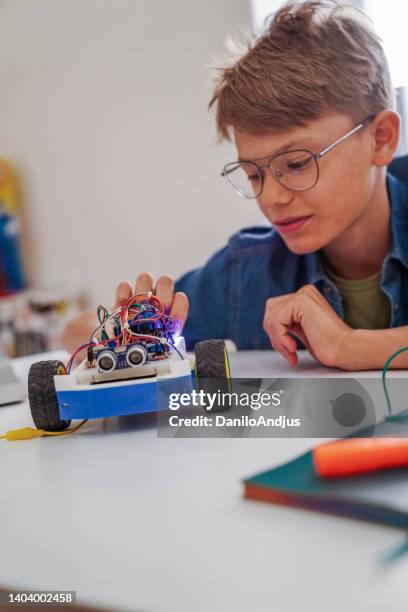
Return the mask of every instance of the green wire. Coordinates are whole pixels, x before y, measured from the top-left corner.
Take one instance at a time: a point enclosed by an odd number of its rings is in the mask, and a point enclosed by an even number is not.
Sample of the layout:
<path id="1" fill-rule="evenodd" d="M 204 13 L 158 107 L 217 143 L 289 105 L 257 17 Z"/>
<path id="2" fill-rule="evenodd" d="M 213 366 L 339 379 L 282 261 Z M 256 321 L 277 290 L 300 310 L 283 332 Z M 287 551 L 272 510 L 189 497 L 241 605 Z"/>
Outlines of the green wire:
<path id="1" fill-rule="evenodd" d="M 391 401 L 389 396 L 387 384 L 386 380 L 386 376 L 389 366 L 394 359 L 400 354 L 404 352 L 408 351 L 408 347 L 404 347 L 392 354 L 386 362 L 383 368 L 382 373 L 382 379 L 383 389 L 385 394 L 389 416 L 392 417 L 392 408 Z"/>
<path id="2" fill-rule="evenodd" d="M 103 305 L 99 305 L 97 309 L 97 312 L 99 323 L 102 324 L 104 320 L 105 321 L 109 314 L 108 310 Z M 104 317 L 102 320 L 101 315 L 101 311 L 105 312 L 104 313 Z"/>

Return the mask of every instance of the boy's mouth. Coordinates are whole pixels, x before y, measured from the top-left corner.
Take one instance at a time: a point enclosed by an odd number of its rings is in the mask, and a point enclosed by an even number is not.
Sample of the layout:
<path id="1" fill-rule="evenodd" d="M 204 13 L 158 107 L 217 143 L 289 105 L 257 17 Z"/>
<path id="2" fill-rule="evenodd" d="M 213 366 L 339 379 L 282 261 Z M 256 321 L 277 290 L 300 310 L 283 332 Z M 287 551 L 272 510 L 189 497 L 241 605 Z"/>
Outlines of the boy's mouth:
<path id="1" fill-rule="evenodd" d="M 306 216 L 293 217 L 281 218 L 283 219 L 273 221 L 273 224 L 280 233 L 289 233 L 298 231 L 303 228 L 308 221 L 312 218 L 312 215 L 308 215 Z"/>

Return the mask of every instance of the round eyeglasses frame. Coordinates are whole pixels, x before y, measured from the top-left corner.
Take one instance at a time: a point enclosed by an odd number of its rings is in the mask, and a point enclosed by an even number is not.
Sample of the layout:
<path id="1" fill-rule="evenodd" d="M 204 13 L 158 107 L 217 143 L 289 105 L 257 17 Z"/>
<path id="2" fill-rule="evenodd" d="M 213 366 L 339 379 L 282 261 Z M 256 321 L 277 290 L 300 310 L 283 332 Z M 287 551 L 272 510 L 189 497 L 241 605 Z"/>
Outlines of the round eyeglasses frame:
<path id="1" fill-rule="evenodd" d="M 243 160 L 227 163 L 223 168 L 221 176 L 228 180 L 237 194 L 241 197 L 247 199 L 256 199 L 262 192 L 264 185 L 264 176 L 261 169 L 269 169 L 275 180 L 291 191 L 307 191 L 311 189 L 317 184 L 320 173 L 318 160 L 337 146 L 349 138 L 368 124 L 375 119 L 376 115 L 371 115 L 363 120 L 352 129 L 334 142 L 327 146 L 319 152 L 315 153 L 307 149 L 292 149 L 278 153 L 271 157 L 267 163 L 262 165 L 256 163 L 256 160 Z M 313 159 L 316 166 L 316 177 L 314 183 L 310 186 L 306 188 L 295 188 L 285 185 L 274 172 L 270 166 L 273 161 L 281 156 L 291 153 L 300 153 L 306 151 Z M 246 194 L 236 186 L 231 175 L 240 163 L 251 163 L 256 167 L 260 178 L 260 185 L 258 191 L 252 196 Z"/>

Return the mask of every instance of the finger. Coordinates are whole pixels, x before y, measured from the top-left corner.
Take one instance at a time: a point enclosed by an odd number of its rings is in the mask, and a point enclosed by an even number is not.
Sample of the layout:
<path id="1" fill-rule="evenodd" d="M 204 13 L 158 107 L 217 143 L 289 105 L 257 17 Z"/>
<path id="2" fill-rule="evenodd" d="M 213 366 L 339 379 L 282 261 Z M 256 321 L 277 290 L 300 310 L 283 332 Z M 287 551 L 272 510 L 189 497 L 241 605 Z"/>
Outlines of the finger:
<path id="1" fill-rule="evenodd" d="M 297 346 L 296 339 L 291 336 L 290 334 L 286 334 L 283 339 L 284 345 L 288 351 L 292 353 L 296 353 L 297 349 Z"/>
<path id="2" fill-rule="evenodd" d="M 123 281 L 117 286 L 115 294 L 115 308 L 120 306 L 128 299 L 132 296 L 133 290 L 130 281 Z"/>
<path id="3" fill-rule="evenodd" d="M 293 299 L 293 294 L 291 293 L 287 295 L 281 295 L 275 298 L 269 298 L 266 302 L 264 315 L 263 322 L 263 326 L 266 332 L 266 328 L 271 326 L 276 317 L 277 314 L 282 307 Z"/>
<path id="4" fill-rule="evenodd" d="M 292 346 L 290 336 L 288 336 L 289 326 L 294 323 L 292 320 L 288 320 L 288 311 L 290 314 L 292 307 L 292 299 L 288 304 L 284 303 L 278 308 L 272 312 L 268 309 L 265 313 L 263 323 L 263 329 L 270 339 L 273 345 L 277 342 L 285 344 L 288 349 Z"/>
<path id="5" fill-rule="evenodd" d="M 271 342 L 273 348 L 278 352 L 285 358 L 289 365 L 293 367 L 297 365 L 298 359 L 296 349 L 292 351 L 293 347 L 289 348 L 283 342 Z M 295 346 L 296 348 L 296 343 L 294 341 Z"/>
<path id="6" fill-rule="evenodd" d="M 174 287 L 174 283 L 173 278 L 167 275 L 163 275 L 158 279 L 155 290 L 155 295 L 170 309 L 173 299 Z"/>
<path id="7" fill-rule="evenodd" d="M 279 351 L 287 361 L 289 365 L 296 367 L 298 359 L 296 349 L 296 342 L 290 336 L 286 336 L 283 342 L 280 346 L 280 350 Z M 294 342 L 295 347 L 293 350 L 293 344 L 286 342 L 289 340 Z M 287 348 L 289 344 L 290 348 Z"/>
<path id="8" fill-rule="evenodd" d="M 316 356 L 303 330 L 300 325 L 296 324 L 295 323 L 290 330 L 293 335 L 294 335 L 301 341 L 308 351 L 316 361 L 319 361 Z"/>
<path id="9" fill-rule="evenodd" d="M 181 330 L 187 318 L 189 309 L 189 301 L 185 293 L 179 292 L 174 294 L 173 301 L 170 311 L 170 316 L 175 320 L 179 321 L 180 329 Z"/>
<path id="10" fill-rule="evenodd" d="M 283 295 L 270 298 L 267 299 L 265 308 L 265 312 L 270 311 L 268 312 L 273 312 L 273 311 L 293 298 L 295 294 L 291 293 L 292 294 L 285 294 Z"/>
<path id="11" fill-rule="evenodd" d="M 303 343 L 306 348 L 310 346 L 305 334 L 302 328 L 299 324 L 293 324 L 290 329 L 290 333 L 294 335 L 299 341 Z"/>
<path id="12" fill-rule="evenodd" d="M 135 294 L 144 294 L 153 291 L 153 278 L 151 274 L 152 273 L 144 272 L 137 277 L 135 289 Z"/>
<path id="13" fill-rule="evenodd" d="M 295 323 L 293 319 L 293 311 L 295 298 L 290 295 L 289 299 L 281 301 L 277 308 L 272 310 L 266 310 L 264 320 L 264 330 L 268 336 L 273 347 L 280 352 L 287 360 L 290 365 L 296 365 L 297 361 L 297 346 L 296 341 L 289 333 Z"/>
<path id="14" fill-rule="evenodd" d="M 278 315 L 281 309 L 289 300 L 284 300 L 274 312 L 267 311 L 264 318 L 264 330 L 268 336 L 273 348 L 282 354 L 290 366 L 296 366 L 298 360 L 297 353 L 297 347 L 296 340 L 288 334 L 288 330 L 283 327 L 283 333 L 278 334 L 278 328 L 283 326 L 278 325 Z M 292 301 L 291 297 L 289 301 Z"/>
<path id="15" fill-rule="evenodd" d="M 298 356 L 296 352 L 294 353 L 292 353 L 288 351 L 287 352 L 285 348 L 285 351 L 281 353 L 284 356 L 288 363 L 291 367 L 295 367 L 297 365 L 298 361 Z"/>
<path id="16" fill-rule="evenodd" d="M 275 320 L 280 309 L 293 299 L 295 294 L 288 294 L 280 296 L 273 298 L 269 298 L 266 303 L 263 321 L 263 327 L 267 334 L 269 329 L 273 324 L 274 320 Z"/>

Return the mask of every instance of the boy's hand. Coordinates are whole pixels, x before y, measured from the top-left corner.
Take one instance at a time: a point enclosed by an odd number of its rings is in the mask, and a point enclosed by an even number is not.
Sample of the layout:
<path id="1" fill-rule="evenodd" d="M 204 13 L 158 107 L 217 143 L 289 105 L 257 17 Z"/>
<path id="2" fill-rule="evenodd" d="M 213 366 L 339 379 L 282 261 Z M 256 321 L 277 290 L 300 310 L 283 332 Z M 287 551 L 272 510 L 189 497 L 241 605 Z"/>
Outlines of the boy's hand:
<path id="1" fill-rule="evenodd" d="M 270 340 L 273 348 L 281 353 L 292 367 L 297 364 L 296 341 L 288 333 L 292 334 L 303 343 L 314 358 L 322 364 L 331 367 L 343 367 L 347 360 L 346 353 L 351 336 L 355 331 L 343 322 L 314 285 L 306 285 L 296 292 L 267 300 L 263 324 L 264 329 Z"/>
<path id="2" fill-rule="evenodd" d="M 175 331 L 181 331 L 183 327 L 188 314 L 189 306 L 188 297 L 182 292 L 174 293 L 174 283 L 172 278 L 168 276 L 162 276 L 158 279 L 155 289 L 153 286 L 153 279 L 150 273 L 143 273 L 138 276 L 134 291 L 130 282 L 126 281 L 119 284 L 116 290 L 115 303 L 115 308 L 119 306 L 133 295 L 144 293 L 151 291 L 163 301 L 167 308 L 167 312 L 176 322 L 174 327 Z M 64 330 L 61 336 L 61 343 L 66 350 L 73 352 L 80 346 L 89 341 L 90 335 L 94 329 L 98 326 L 98 322 L 95 308 L 91 309 L 70 320 Z"/>
<path id="3" fill-rule="evenodd" d="M 167 308 L 167 314 L 177 321 L 177 331 L 181 331 L 187 318 L 189 307 L 189 302 L 187 296 L 181 292 L 174 293 L 174 281 L 170 276 L 164 275 L 158 278 L 156 285 L 154 286 L 153 278 L 150 273 L 144 272 L 137 277 L 135 288 L 133 291 L 132 284 L 128 281 L 121 282 L 116 289 L 115 302 L 115 308 L 122 305 L 128 299 L 133 295 L 149 293 L 150 291 L 160 299 L 161 299 Z"/>

